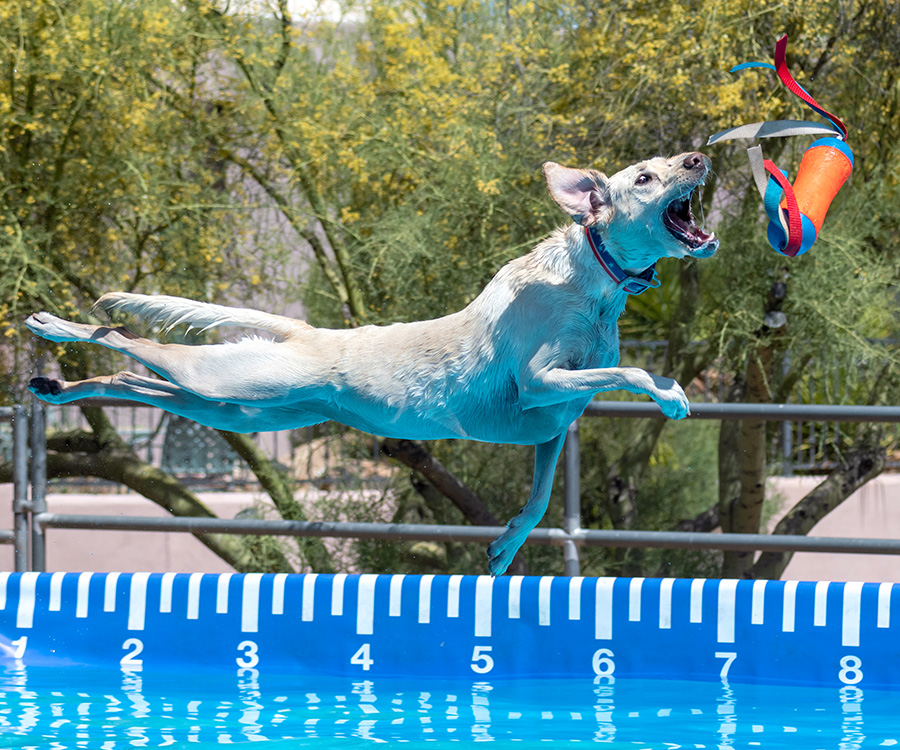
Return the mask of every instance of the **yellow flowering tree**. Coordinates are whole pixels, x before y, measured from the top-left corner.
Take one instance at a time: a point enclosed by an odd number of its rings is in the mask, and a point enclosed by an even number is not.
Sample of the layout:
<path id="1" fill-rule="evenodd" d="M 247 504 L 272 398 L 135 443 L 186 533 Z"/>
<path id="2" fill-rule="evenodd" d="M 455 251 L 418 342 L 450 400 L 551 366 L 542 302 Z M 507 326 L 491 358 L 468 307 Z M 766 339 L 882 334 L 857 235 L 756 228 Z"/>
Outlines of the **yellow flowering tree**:
<path id="1" fill-rule="evenodd" d="M 79 0 L 61 17 L 50 3 L 12 3 L 0 9 L 11 76 L 0 91 L 4 175 L 0 312 L 14 341 L 21 317 L 37 306 L 71 314 L 107 285 L 209 298 L 231 281 L 260 299 L 302 303 L 313 323 L 341 326 L 443 315 L 466 304 L 505 261 L 528 250 L 563 218 L 547 197 L 539 166 L 546 160 L 613 171 L 648 155 L 702 149 L 709 134 L 736 124 L 809 114 L 765 72 L 727 73 L 736 62 L 770 59 L 776 37 L 790 34 L 789 63 L 798 80 L 849 123 L 857 162 L 852 182 L 841 194 L 812 253 L 788 262 L 767 247 L 761 213 L 740 143 L 708 148 L 716 172 L 702 195 L 702 209 L 724 242 L 717 258 L 700 264 L 660 263 L 663 286 L 631 300 L 622 324 L 624 336 L 665 341 L 664 372 L 688 383 L 712 366 L 730 399 L 780 400 L 821 373 L 844 377 L 855 398 L 884 398 L 875 377 L 855 365 L 861 356 L 892 363 L 894 352 L 870 339 L 893 336 L 900 128 L 896 60 L 900 46 L 897 4 L 881 0 L 813 2 L 626 0 L 605 3 L 372 0 L 347 5 L 341 20 L 294 11 L 286 0 L 246 3 L 191 0 L 177 7 L 161 0 L 123 6 L 107 0 Z M 671 527 L 685 514 L 691 527 L 758 531 L 768 432 L 756 424 L 704 437 L 719 457 L 698 469 L 680 454 L 685 426 L 648 421 L 585 424 L 585 521 L 602 527 Z M 467 517 L 490 521 L 513 513 L 528 489 L 529 452 L 449 442 L 429 446 L 385 445 L 418 472 L 415 483 L 436 516 L 435 490 L 450 492 Z M 652 571 L 653 558 L 601 556 L 590 562 L 598 570 Z M 806 141 L 767 143 L 767 154 L 794 172 Z M 788 323 L 777 330 L 766 324 L 774 285 L 785 283 L 777 304 Z M 730 575 L 752 575 L 752 559 L 733 557 L 725 562 Z M 840 491 L 807 515 L 816 518 L 841 499 Z M 877 460 L 855 482 L 877 472 Z"/>

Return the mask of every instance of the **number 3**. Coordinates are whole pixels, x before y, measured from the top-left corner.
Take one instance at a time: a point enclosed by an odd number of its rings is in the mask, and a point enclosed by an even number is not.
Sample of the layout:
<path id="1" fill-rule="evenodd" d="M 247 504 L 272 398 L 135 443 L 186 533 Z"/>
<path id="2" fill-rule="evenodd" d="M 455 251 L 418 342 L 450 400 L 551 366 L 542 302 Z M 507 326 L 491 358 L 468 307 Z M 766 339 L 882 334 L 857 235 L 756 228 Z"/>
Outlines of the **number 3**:
<path id="1" fill-rule="evenodd" d="M 236 663 L 239 668 L 250 669 L 254 667 L 259 663 L 258 650 L 258 645 L 252 641 L 247 640 L 240 643 L 237 647 L 239 651 L 244 651 L 243 656 L 236 659 Z"/>

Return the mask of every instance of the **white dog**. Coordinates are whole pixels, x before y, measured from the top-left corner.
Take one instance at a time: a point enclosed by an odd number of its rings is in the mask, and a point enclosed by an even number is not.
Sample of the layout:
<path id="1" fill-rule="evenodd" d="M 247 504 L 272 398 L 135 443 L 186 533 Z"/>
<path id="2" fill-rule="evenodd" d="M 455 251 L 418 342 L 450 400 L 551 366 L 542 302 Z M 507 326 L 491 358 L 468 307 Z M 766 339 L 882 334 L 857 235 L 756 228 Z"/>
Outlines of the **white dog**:
<path id="1" fill-rule="evenodd" d="M 126 372 L 74 382 L 35 377 L 28 386 L 43 401 L 60 404 L 91 397 L 117 398 L 149 404 L 217 429 L 246 432 L 291 429 L 333 420 L 380 436 L 424 440 L 451 438 L 536 445 L 533 486 L 526 506 L 488 550 L 491 574 L 501 575 L 546 510 L 556 465 L 568 426 L 598 392 L 621 389 L 653 398 L 668 418 L 681 419 L 689 413 L 688 401 L 678 382 L 634 368 L 620 367 L 617 322 L 629 295 L 656 285 L 653 267 L 659 258 L 709 257 L 717 250 L 718 240 L 695 225 L 690 209 L 691 195 L 706 177 L 711 164 L 705 155 L 693 153 L 642 161 L 612 176 L 546 163 L 543 168 L 552 198 L 576 223 L 554 233 L 531 252 L 505 265 L 474 301 L 463 310 L 435 320 L 337 330 L 321 329 L 281 316 L 170 297 L 106 293 L 95 306 L 106 311 L 123 311 L 157 324 L 200 327 L 237 326 L 267 330 L 275 339 L 247 338 L 236 343 L 190 346 L 160 343 L 137 336 L 126 329 L 72 323 L 43 312 L 30 316 L 25 325 L 36 334 L 51 341 L 93 342 L 133 357 L 166 380 Z"/>

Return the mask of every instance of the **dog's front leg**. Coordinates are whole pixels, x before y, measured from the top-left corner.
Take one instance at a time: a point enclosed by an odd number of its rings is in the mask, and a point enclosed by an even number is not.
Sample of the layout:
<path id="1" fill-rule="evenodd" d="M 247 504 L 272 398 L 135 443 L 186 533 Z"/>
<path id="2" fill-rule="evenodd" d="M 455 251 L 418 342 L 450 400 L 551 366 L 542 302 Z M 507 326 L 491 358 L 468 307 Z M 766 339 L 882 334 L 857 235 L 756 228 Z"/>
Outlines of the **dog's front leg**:
<path id="1" fill-rule="evenodd" d="M 673 379 L 652 374 L 636 367 L 621 367 L 572 370 L 556 367 L 537 372 L 522 390 L 520 399 L 524 408 L 549 406 L 570 401 L 574 395 L 596 393 L 614 390 L 625 390 L 635 394 L 648 395 L 656 401 L 665 416 L 672 419 L 685 418 L 690 412 L 688 399 L 680 385 Z"/>
<path id="2" fill-rule="evenodd" d="M 535 447 L 534 477 L 531 492 L 526 504 L 520 511 L 507 525 L 507 530 L 488 546 L 489 567 L 491 575 L 496 576 L 504 573 L 531 531 L 540 521 L 546 512 L 551 492 L 556 465 L 566 436 L 565 432 L 551 440 Z"/>

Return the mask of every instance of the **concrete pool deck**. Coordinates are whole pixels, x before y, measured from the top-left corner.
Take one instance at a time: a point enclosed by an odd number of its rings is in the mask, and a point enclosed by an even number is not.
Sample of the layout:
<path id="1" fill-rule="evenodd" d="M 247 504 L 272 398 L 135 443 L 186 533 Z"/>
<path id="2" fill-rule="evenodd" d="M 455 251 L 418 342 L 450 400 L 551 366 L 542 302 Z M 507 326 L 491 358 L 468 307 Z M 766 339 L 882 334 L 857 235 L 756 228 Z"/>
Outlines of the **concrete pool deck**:
<path id="1" fill-rule="evenodd" d="M 191 535 L 180 533 L 87 531 L 53 529 L 48 532 L 48 571 L 190 572 L 229 573 L 232 569 Z M 878 538 L 900 539 L 900 474 L 884 474 L 869 483 L 816 525 L 810 536 Z M 900 582 L 900 557 L 883 555 L 796 553 L 782 577 L 786 580 L 811 580 Z M 57 513 L 113 514 L 161 517 L 167 515 L 159 506 L 136 494 L 77 494 L 49 493 L 48 510 Z M 781 515 L 820 481 L 821 477 L 770 478 L 769 497 L 781 499 L 766 526 L 773 527 Z M 262 497 L 257 493 L 235 492 L 205 492 L 197 494 L 219 517 L 230 518 Z M 11 528 L 11 485 L 0 485 L 0 528 Z M 0 570 L 12 570 L 13 548 L 4 545 L 0 550 Z"/>

